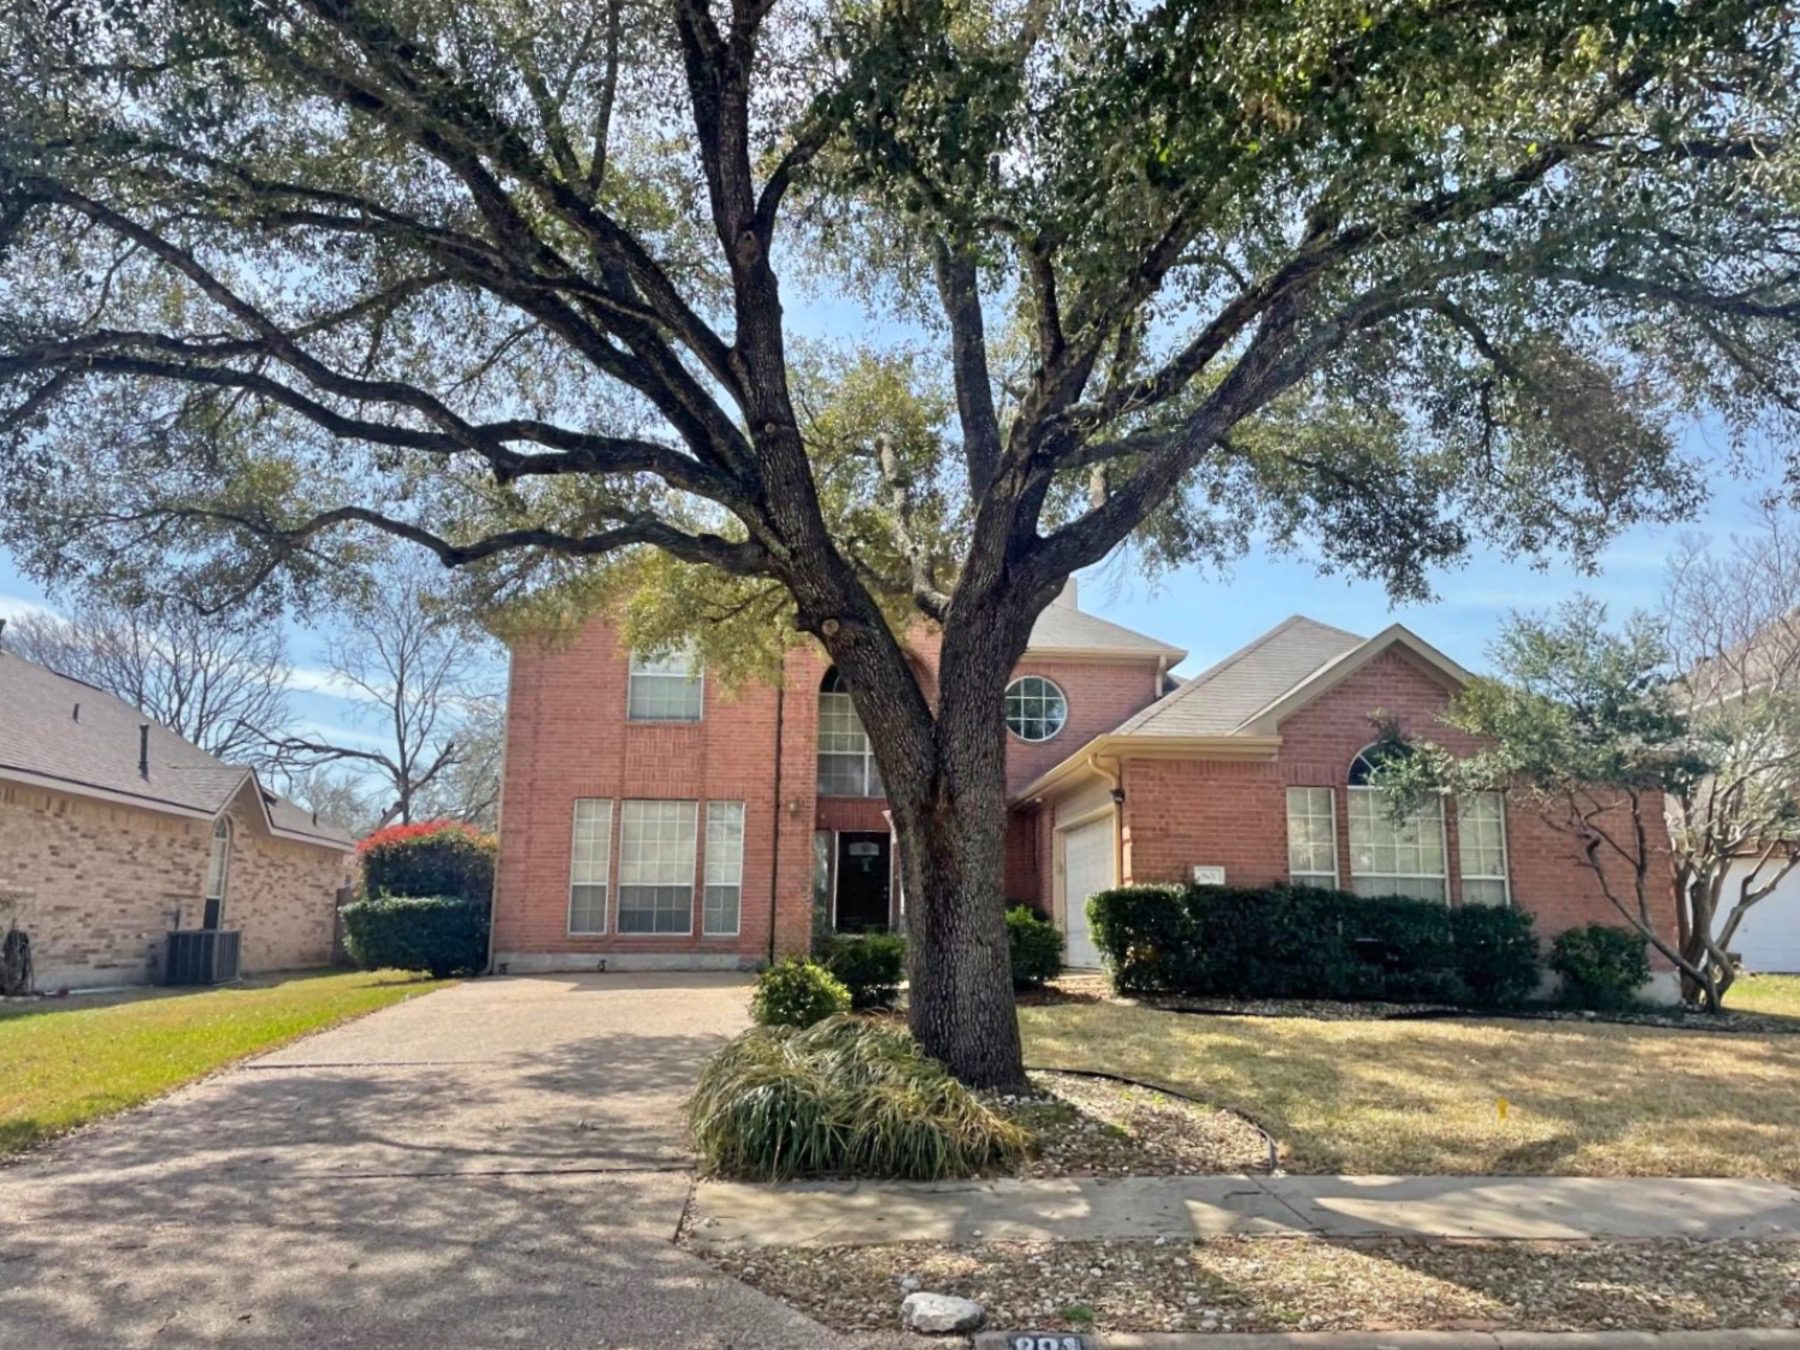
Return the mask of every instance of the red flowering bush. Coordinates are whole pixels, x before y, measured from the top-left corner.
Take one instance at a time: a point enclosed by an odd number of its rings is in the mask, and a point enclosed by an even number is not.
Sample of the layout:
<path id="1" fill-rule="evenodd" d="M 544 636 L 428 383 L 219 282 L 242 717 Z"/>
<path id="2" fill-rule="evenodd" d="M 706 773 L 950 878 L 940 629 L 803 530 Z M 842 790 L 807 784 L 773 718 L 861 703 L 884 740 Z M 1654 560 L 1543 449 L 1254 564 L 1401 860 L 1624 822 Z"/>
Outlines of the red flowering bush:
<path id="1" fill-rule="evenodd" d="M 449 896 L 485 902 L 491 898 L 497 840 L 462 821 L 438 820 L 391 826 L 373 833 L 357 846 L 362 865 L 364 894 L 371 896 Z"/>

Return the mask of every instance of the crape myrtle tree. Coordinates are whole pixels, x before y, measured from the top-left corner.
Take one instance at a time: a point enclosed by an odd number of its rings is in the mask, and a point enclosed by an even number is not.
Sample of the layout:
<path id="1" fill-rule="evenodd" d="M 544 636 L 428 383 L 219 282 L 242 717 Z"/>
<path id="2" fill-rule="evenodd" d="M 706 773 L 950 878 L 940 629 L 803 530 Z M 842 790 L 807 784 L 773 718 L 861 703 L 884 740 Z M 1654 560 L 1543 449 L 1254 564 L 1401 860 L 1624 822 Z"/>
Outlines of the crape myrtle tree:
<path id="1" fill-rule="evenodd" d="M 872 739 L 897 825 L 913 935 L 911 1023 L 927 1048 L 971 1084 L 1021 1078 L 1002 917 L 1003 689 L 1034 622 L 1072 572 L 1123 550 L 1152 570 L 1273 540 L 1413 596 L 1473 542 L 1587 558 L 1611 529 L 1690 508 L 1697 488 L 1669 429 L 1706 406 L 1740 434 L 1799 410 L 1800 204 L 1795 155 L 1796 41 L 1791 7 L 1748 0 L 1252 0 L 1203 5 L 1079 0 L 140 0 L 17 0 L 0 34 L 0 532 L 36 575 L 227 605 L 308 605 L 353 574 L 380 533 L 426 548 L 524 623 L 625 602 L 631 640 L 739 663 L 810 634 L 838 666 Z M 862 346 L 804 342 L 792 319 L 805 295 L 829 294 L 881 317 Z M 942 634 L 936 681 L 922 686 L 907 643 L 923 627 Z"/>

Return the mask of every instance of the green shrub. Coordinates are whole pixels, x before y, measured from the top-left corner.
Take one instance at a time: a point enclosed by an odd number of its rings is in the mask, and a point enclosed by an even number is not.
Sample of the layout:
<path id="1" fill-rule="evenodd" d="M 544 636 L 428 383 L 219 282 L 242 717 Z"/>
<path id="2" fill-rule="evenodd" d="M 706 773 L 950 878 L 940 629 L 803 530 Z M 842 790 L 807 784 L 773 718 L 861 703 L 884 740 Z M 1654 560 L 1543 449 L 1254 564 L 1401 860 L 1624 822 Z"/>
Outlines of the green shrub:
<path id="1" fill-rule="evenodd" d="M 806 1029 L 772 1025 L 753 1029 L 731 1042 L 706 1064 L 688 1110 L 692 1135 L 704 1169 L 715 1175 L 759 1180 L 840 1175 L 920 1180 L 968 1176 L 1018 1163 L 1030 1142 L 1022 1126 L 988 1108 L 920 1048 L 908 1032 L 890 1022 L 838 1015 Z"/>
<path id="2" fill-rule="evenodd" d="M 825 967 L 810 960 L 790 958 L 763 971 L 757 981 L 751 1004 L 753 1019 L 763 1026 L 807 1027 L 839 1013 L 847 1012 L 852 1006 L 851 994 L 842 982 Z"/>
<path id="3" fill-rule="evenodd" d="M 1536 986 L 1536 966 L 1528 918 L 1467 919 L 1441 902 L 1399 896 L 1363 897 L 1336 890 L 1281 885 L 1262 889 L 1203 886 L 1139 886 L 1098 893 L 1089 900 L 1090 927 L 1120 991 L 1219 997 L 1340 999 L 1412 1002 L 1503 1002 Z"/>
<path id="4" fill-rule="evenodd" d="M 1538 945 L 1532 913 L 1508 906 L 1464 905 L 1451 911 L 1451 923 L 1462 977 L 1475 1006 L 1504 1007 L 1520 1004 L 1534 995 L 1540 982 Z"/>
<path id="5" fill-rule="evenodd" d="M 849 990 L 852 1008 L 859 1010 L 887 1007 L 893 1003 L 904 975 L 906 959 L 906 942 L 902 936 L 886 933 L 871 933 L 862 935 L 835 935 L 825 945 L 823 965 Z"/>
<path id="6" fill-rule="evenodd" d="M 1632 1004 L 1640 987 L 1651 978 L 1645 940 L 1634 931 L 1598 923 L 1562 931 L 1553 941 L 1549 964 L 1562 978 L 1564 1000 L 1574 1006 L 1600 1010 L 1616 1010 Z"/>
<path id="7" fill-rule="evenodd" d="M 1064 939 L 1055 924 L 1027 905 L 1016 905 L 1008 908 L 1005 915 L 1009 946 L 1012 980 L 1015 989 L 1036 987 L 1057 976 L 1063 967 Z"/>
<path id="8" fill-rule="evenodd" d="M 354 963 L 361 969 L 425 970 L 437 978 L 478 973 L 486 966 L 489 918 L 487 901 L 453 896 L 379 896 L 342 907 L 346 947 Z"/>
<path id="9" fill-rule="evenodd" d="M 388 827 L 367 837 L 358 846 L 365 895 L 448 896 L 486 902 L 491 898 L 497 846 L 495 838 L 459 821 L 433 821 Z"/>

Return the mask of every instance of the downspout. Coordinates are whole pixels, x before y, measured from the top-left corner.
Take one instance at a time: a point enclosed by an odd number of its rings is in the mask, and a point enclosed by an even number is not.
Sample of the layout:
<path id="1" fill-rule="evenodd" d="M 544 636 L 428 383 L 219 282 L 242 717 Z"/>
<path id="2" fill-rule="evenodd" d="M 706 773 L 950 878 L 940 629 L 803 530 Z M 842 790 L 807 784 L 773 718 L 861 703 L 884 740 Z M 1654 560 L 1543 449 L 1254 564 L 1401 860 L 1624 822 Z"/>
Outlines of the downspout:
<path id="1" fill-rule="evenodd" d="M 773 966 L 776 958 L 777 917 L 781 823 L 784 808 L 782 797 L 782 758 L 785 698 L 785 670 L 776 690 L 776 708 L 774 741 L 773 812 L 767 957 L 768 964 Z"/>
<path id="2" fill-rule="evenodd" d="M 1123 885 L 1123 822 L 1122 807 L 1125 799 L 1121 775 L 1115 759 L 1115 768 L 1108 770 L 1103 764 L 1099 753 L 1088 755 L 1086 762 L 1091 769 L 1111 784 L 1111 796 L 1114 807 L 1114 822 L 1113 841 L 1115 885 Z"/>

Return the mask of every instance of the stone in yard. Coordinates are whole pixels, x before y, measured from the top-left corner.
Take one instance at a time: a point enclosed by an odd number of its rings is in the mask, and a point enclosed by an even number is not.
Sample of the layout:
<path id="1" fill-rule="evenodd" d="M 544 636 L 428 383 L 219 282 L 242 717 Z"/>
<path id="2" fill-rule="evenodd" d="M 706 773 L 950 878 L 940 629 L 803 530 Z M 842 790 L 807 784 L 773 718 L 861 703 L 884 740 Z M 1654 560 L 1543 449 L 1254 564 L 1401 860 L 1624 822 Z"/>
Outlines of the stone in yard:
<path id="1" fill-rule="evenodd" d="M 913 1331 L 928 1334 L 951 1334 L 977 1330 L 984 1320 L 985 1310 L 980 1303 L 960 1297 L 926 1292 L 912 1292 L 903 1301 L 901 1310 L 904 1324 Z"/>
<path id="2" fill-rule="evenodd" d="M 908 1274 L 899 1280 L 899 1286 L 903 1293 L 911 1293 L 919 1291 L 922 1287 L 922 1281 L 916 1276 Z"/>

